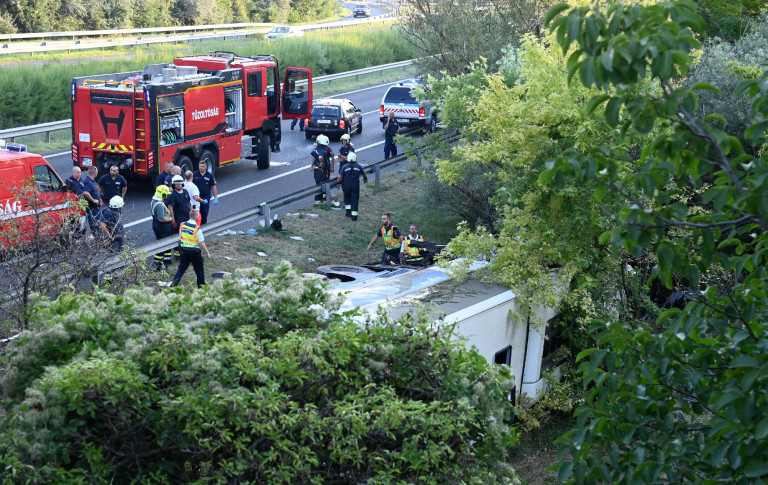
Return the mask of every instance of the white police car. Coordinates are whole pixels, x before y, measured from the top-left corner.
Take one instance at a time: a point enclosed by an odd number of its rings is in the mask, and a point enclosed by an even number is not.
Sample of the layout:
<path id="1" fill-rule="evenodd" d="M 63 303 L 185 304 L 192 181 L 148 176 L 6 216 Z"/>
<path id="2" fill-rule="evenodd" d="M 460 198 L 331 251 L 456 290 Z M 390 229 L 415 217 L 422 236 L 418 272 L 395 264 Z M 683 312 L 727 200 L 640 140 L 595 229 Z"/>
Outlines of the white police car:
<path id="1" fill-rule="evenodd" d="M 420 104 L 414 97 L 412 91 L 418 84 L 418 80 L 411 80 L 390 86 L 384 95 L 380 107 L 380 121 L 383 123 L 388 118 L 390 113 L 394 113 L 395 119 L 401 127 L 420 127 L 425 131 L 430 133 L 436 131 L 438 120 L 438 116 L 436 107 L 434 101 L 422 101 Z"/>

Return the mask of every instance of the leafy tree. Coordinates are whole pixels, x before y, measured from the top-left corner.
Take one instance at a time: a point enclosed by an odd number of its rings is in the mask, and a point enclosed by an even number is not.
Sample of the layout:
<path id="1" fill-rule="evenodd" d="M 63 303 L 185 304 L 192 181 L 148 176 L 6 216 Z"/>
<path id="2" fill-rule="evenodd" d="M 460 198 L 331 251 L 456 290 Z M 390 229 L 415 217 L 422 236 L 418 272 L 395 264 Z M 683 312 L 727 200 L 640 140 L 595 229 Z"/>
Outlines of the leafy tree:
<path id="1" fill-rule="evenodd" d="M 492 67 L 502 54 L 504 46 L 515 43 L 526 33 L 539 34 L 541 19 L 546 10 L 554 3 L 547 0 L 535 0 L 530 2 L 469 0 L 454 1 L 450 0 L 406 0 L 402 9 L 403 20 L 401 24 L 405 37 L 420 52 L 427 70 L 435 74 L 443 70 L 451 76 L 465 72 L 472 63 L 485 56 Z"/>
<path id="2" fill-rule="evenodd" d="M 703 91 L 698 94 L 699 106 L 696 114 L 702 117 L 710 113 L 720 113 L 725 119 L 724 123 L 714 125 L 729 135 L 738 137 L 745 149 L 754 154 L 761 147 L 753 145 L 752 141 L 744 136 L 746 130 L 753 121 L 750 99 L 745 96 L 736 95 L 735 92 L 742 80 L 759 78 L 764 72 L 768 72 L 768 37 L 763 33 L 748 33 L 732 44 L 719 40 L 710 40 L 704 44 L 701 57 L 693 66 L 683 85 L 687 89 L 701 83 L 712 84 L 718 91 Z"/>
<path id="3" fill-rule="evenodd" d="M 505 424 L 512 408 L 507 395 L 512 377 L 505 368 L 489 365 L 479 354 L 452 339 L 452 329 L 411 314 L 393 323 L 383 316 L 366 320 L 332 312 L 341 304 L 316 279 L 303 278 L 286 264 L 267 277 L 253 270 L 242 275 L 248 280 L 228 280 L 192 293 L 169 291 L 148 297 L 146 288 L 131 288 L 121 295 L 102 294 L 91 297 L 62 296 L 52 302 L 41 302 L 34 310 L 37 331 L 18 338 L 6 357 L 9 371 L 2 376 L 3 404 L 9 415 L 0 434 L 0 481 L 115 483 L 154 482 L 347 483 L 507 483 L 513 472 L 503 463 L 515 433 Z"/>
<path id="4" fill-rule="evenodd" d="M 623 169 L 629 163 L 625 152 L 608 145 L 592 150 L 568 150 L 550 164 L 552 168 L 541 176 L 543 181 L 579 180 L 605 187 L 596 197 L 615 192 L 627 198 L 624 207 L 613 215 L 618 225 L 600 238 L 616 251 L 625 250 L 633 254 L 650 250 L 657 259 L 654 276 L 668 288 L 678 281 L 690 286 L 692 299 L 684 309 L 675 308 L 664 311 L 653 328 L 644 322 L 612 320 L 596 323 L 598 346 L 579 355 L 587 393 L 586 405 L 577 411 L 578 425 L 564 437 L 565 450 L 571 457 L 560 466 L 560 479 L 574 482 L 679 483 L 760 483 L 768 479 L 768 396 L 765 383 L 768 378 L 766 264 L 768 245 L 768 190 L 766 157 L 747 154 L 738 139 L 713 126 L 724 119 L 713 112 L 702 118 L 695 116 L 698 105 L 697 91 L 716 89 L 706 84 L 679 89 L 679 78 L 691 70 L 690 50 L 699 46 L 694 36 L 706 27 L 692 2 L 685 0 L 651 6 L 610 5 L 605 11 L 597 6 L 573 9 L 561 16 L 567 5 L 555 6 L 548 16 L 563 52 L 573 49 L 568 62 L 569 72 L 583 84 L 603 91 L 589 102 L 594 109 L 605 102 L 605 120 L 622 134 L 647 133 L 661 125 L 666 133 L 655 137 L 645 147 L 633 172 Z M 752 96 L 755 122 L 744 135 L 758 145 L 764 143 L 768 124 L 768 74 L 743 82 L 738 90 Z M 661 88 L 661 94 L 646 93 L 637 86 L 649 78 Z"/>

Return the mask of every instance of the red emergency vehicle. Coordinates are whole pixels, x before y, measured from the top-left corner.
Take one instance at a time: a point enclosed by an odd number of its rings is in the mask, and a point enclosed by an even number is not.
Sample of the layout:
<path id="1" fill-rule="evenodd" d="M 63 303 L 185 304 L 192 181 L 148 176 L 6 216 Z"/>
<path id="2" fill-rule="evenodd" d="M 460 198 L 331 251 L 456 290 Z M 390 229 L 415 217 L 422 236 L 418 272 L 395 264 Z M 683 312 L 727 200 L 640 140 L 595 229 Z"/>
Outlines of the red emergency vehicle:
<path id="1" fill-rule="evenodd" d="M 199 160 L 209 161 L 209 169 L 245 158 L 256 159 L 258 168 L 267 169 L 270 163 L 270 147 L 278 151 L 281 138 L 280 119 L 307 118 L 311 112 L 312 96 L 311 69 L 287 67 L 281 88 L 277 59 L 270 55 L 242 57 L 230 52 L 213 52 L 209 54 L 176 58 L 172 64 L 149 65 L 142 71 L 73 78 L 71 88 L 73 133 L 72 156 L 74 165 L 84 168 L 96 165 L 102 173 L 114 163 L 123 171 L 146 177 L 153 177 L 163 170 L 165 162 L 172 161 L 184 170 L 197 170 Z M 307 85 L 306 91 L 297 92 L 296 85 Z"/>
<path id="2" fill-rule="evenodd" d="M 77 195 L 67 192 L 67 188 L 53 168 L 39 155 L 27 153 L 24 145 L 9 144 L 6 150 L 0 149 L 0 253 L 11 247 L 20 247 L 29 243 L 42 241 L 62 235 L 77 228 L 80 224 L 83 211 L 78 202 Z"/>

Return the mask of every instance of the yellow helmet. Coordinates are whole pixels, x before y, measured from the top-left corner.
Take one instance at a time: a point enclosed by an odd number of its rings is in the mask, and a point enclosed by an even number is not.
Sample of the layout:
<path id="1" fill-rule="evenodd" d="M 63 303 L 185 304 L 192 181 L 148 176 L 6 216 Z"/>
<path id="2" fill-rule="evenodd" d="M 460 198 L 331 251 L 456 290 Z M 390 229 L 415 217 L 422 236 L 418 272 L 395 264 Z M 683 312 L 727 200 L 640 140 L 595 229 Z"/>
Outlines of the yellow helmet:
<path id="1" fill-rule="evenodd" d="M 170 188 L 164 184 L 160 184 L 156 189 L 155 195 L 161 198 L 162 199 L 166 198 L 171 192 Z"/>

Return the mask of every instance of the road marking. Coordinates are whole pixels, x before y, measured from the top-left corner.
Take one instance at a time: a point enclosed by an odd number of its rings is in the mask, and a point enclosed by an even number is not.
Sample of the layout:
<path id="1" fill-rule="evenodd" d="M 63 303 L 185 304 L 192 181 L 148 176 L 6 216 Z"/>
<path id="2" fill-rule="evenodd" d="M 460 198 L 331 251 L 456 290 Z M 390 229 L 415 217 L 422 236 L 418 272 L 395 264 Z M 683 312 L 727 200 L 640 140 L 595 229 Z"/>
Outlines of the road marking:
<path id="1" fill-rule="evenodd" d="M 219 199 L 220 198 L 232 195 L 238 192 L 252 188 L 278 179 L 302 171 L 308 171 L 308 167 L 305 165 L 299 168 L 255 182 L 251 184 L 237 188 L 227 192 L 218 195 Z M 126 227 L 131 227 L 146 222 L 151 221 L 153 217 L 147 217 L 123 225 Z M 372 148 L 383 144 L 384 140 L 356 149 L 356 152 Z"/>
<path id="2" fill-rule="evenodd" d="M 372 89 L 375 89 L 405 81 L 412 78 L 405 78 L 401 80 L 392 81 L 377 85 L 346 92 L 342 93 L 337 93 L 333 94 L 333 97 L 339 97 L 351 94 L 353 94 L 365 91 Z"/>
<path id="3" fill-rule="evenodd" d="M 65 152 L 61 152 L 47 155 L 49 157 L 55 157 L 64 155 L 71 154 L 71 151 L 63 151 Z"/>

